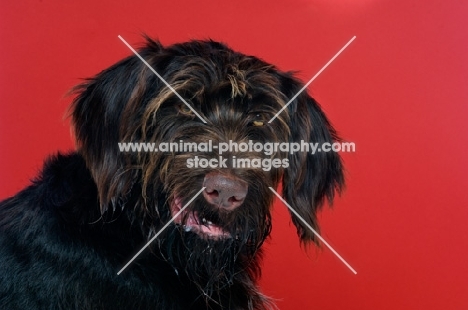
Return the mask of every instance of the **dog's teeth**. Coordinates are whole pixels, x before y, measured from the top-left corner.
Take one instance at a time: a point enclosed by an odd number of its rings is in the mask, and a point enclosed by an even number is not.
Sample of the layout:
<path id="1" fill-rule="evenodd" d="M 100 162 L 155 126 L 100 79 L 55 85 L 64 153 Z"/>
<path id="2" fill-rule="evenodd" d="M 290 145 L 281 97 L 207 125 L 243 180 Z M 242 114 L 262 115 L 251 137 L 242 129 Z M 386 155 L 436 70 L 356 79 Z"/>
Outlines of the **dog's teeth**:
<path id="1" fill-rule="evenodd" d="M 207 221 L 208 225 L 212 225 L 213 223 L 211 221 Z"/>
<path id="2" fill-rule="evenodd" d="M 184 230 L 187 232 L 191 231 L 191 227 L 189 226 L 184 226 Z"/>
<path id="3" fill-rule="evenodd" d="M 206 223 L 207 220 L 204 218 L 202 220 L 203 223 Z"/>

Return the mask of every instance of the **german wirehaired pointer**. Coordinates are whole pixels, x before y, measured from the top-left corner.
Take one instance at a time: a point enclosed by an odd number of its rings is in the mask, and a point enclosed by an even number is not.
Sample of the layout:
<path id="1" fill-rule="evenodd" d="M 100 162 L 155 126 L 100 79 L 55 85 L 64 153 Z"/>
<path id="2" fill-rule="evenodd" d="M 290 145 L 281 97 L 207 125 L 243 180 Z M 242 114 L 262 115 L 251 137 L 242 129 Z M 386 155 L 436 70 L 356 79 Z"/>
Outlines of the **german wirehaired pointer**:
<path id="1" fill-rule="evenodd" d="M 344 183 L 342 161 L 336 152 L 274 152 L 268 155 L 260 152 L 231 149 L 222 155 L 229 160 L 218 167 L 195 165 L 193 159 L 219 159 L 217 149 L 154 151 L 121 151 L 119 143 L 206 143 L 275 143 L 301 141 L 324 143 L 338 141 L 337 134 L 315 100 L 304 91 L 272 121 L 268 122 L 304 86 L 293 75 L 257 58 L 236 52 L 225 45 L 214 41 L 194 41 L 166 46 L 148 38 L 138 53 L 161 76 L 159 77 L 136 56 L 127 57 L 74 89 L 75 96 L 70 112 L 77 145 L 76 152 L 49 157 L 38 177 L 24 190 L 0 203 L 0 309 L 160 309 L 169 310 L 206 309 L 272 309 L 275 305 L 258 289 L 257 282 L 260 275 L 261 247 L 271 230 L 271 209 L 275 195 L 268 187 L 280 189 L 283 197 L 308 224 L 318 230 L 316 213 L 325 202 L 331 202 Z M 292 219 L 301 242 L 318 242 L 311 231 L 293 214 Z M 236 158 L 282 163 L 267 169 L 230 164 Z M 118 271 L 159 231 L 157 238 L 118 276 Z"/>

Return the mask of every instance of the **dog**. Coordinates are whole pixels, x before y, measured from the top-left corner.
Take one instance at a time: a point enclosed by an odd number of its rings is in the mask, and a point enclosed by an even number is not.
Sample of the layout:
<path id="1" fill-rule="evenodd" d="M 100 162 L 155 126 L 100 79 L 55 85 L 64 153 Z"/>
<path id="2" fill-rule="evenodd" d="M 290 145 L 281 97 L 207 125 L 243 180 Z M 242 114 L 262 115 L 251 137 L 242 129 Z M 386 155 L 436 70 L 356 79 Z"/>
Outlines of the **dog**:
<path id="1" fill-rule="evenodd" d="M 52 155 L 29 187 L 0 203 L 0 309 L 7 309 L 274 309 L 274 302 L 261 293 L 257 284 L 261 271 L 262 245 L 271 232 L 271 210 L 275 195 L 269 188 L 281 188 L 282 196 L 305 222 L 318 231 L 316 212 L 326 203 L 331 203 L 344 186 L 343 163 L 336 152 L 283 152 L 276 150 L 267 155 L 251 150 L 230 149 L 221 155 L 213 148 L 186 152 L 182 149 L 156 152 L 120 151 L 119 143 L 152 143 L 156 145 L 192 143 L 277 143 L 299 141 L 326 143 L 340 141 L 337 133 L 316 101 L 304 91 L 287 105 L 288 101 L 301 91 L 303 84 L 290 72 L 284 72 L 260 59 L 234 51 L 225 44 L 209 40 L 197 40 L 166 46 L 148 37 L 138 53 L 159 76 L 136 56 L 129 56 L 74 88 L 70 114 L 77 147 L 73 153 Z M 318 243 L 316 237 L 296 215 L 290 214 L 301 243 Z M 236 166 L 233 160 L 241 158 L 262 163 L 262 167 Z M 119 274 L 119 270 L 152 238 L 156 239 Z M 215 163 L 222 161 L 222 166 L 201 165 L 202 159 Z M 268 122 L 282 109 L 276 118 Z"/>

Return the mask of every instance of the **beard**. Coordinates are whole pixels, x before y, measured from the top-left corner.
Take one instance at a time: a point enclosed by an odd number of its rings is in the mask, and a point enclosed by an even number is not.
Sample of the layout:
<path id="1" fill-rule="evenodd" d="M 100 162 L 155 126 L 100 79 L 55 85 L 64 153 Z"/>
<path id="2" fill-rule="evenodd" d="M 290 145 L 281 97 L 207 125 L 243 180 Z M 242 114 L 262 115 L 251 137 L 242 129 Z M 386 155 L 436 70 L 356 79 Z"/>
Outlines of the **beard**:
<path id="1" fill-rule="evenodd" d="M 158 239 L 157 243 L 158 249 L 164 260 L 170 264 L 178 276 L 188 279 L 192 283 L 199 289 L 206 298 L 212 299 L 216 299 L 215 294 L 219 294 L 231 287 L 235 283 L 240 281 L 242 282 L 251 281 L 259 276 L 259 259 L 261 242 L 253 242 L 253 238 L 245 238 L 244 233 L 241 239 L 240 234 L 234 237 L 214 239 L 202 237 L 197 233 L 189 230 L 182 225 L 170 225 L 162 238 Z"/>

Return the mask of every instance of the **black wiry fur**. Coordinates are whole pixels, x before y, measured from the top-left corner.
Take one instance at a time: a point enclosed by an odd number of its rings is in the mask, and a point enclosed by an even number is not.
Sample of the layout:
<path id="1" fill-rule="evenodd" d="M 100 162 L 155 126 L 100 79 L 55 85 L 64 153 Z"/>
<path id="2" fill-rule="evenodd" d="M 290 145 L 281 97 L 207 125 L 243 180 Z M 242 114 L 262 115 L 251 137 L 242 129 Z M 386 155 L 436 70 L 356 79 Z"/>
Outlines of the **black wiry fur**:
<path id="1" fill-rule="evenodd" d="M 118 142 L 188 142 L 225 141 L 291 142 L 303 140 L 310 142 L 335 142 L 338 137 L 317 103 L 304 92 L 271 124 L 266 123 L 302 86 L 294 77 L 258 59 L 235 52 L 224 45 L 213 41 L 194 41 L 165 47 L 149 38 L 140 53 L 163 78 L 201 114 L 208 124 L 203 124 L 137 57 L 128 57 L 74 89 L 77 94 L 71 112 L 78 145 L 77 152 L 52 157 L 47 161 L 41 174 L 27 189 L 0 203 L 0 309 L 268 309 L 273 307 L 269 299 L 261 294 L 256 284 L 260 271 L 261 246 L 271 231 L 270 209 L 274 197 L 268 187 L 276 188 L 282 181 L 284 197 L 311 226 L 317 229 L 316 213 L 327 198 L 331 202 L 336 191 L 344 184 L 341 161 L 337 153 L 297 154 L 274 153 L 271 158 L 287 159 L 290 167 L 270 170 L 222 168 L 214 171 L 248 185 L 247 197 L 238 208 L 227 210 L 213 206 L 201 194 L 191 205 L 179 223 L 172 224 L 119 276 L 116 272 L 170 219 L 173 206 L 187 203 L 203 185 L 208 174 L 213 173 L 213 169 L 187 168 L 186 159 L 194 155 L 180 152 L 164 153 L 119 153 Z M 214 221 L 229 237 L 217 238 L 184 229 L 190 215 Z M 293 216 L 301 242 L 317 241 L 311 232 Z M 225 157 L 236 156 L 252 159 L 266 157 L 256 153 L 229 152 Z M 198 152 L 198 156 L 208 159 L 219 156 L 214 152 Z"/>

